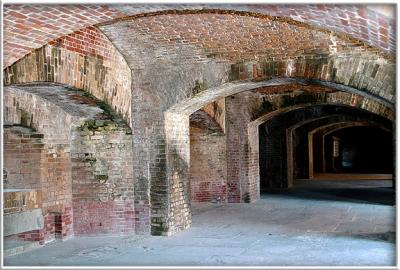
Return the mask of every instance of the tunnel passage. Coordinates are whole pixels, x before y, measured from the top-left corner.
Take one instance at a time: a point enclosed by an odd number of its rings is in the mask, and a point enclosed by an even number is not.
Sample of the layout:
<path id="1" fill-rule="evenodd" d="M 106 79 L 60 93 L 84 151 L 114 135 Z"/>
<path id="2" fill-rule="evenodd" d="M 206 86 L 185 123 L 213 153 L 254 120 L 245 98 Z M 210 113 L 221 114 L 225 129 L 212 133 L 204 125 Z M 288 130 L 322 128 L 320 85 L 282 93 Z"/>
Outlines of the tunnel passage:
<path id="1" fill-rule="evenodd" d="M 289 182 L 293 182 L 294 179 L 306 179 L 313 176 L 313 172 L 316 171 L 322 172 L 323 150 L 323 144 L 319 138 L 319 134 L 313 134 L 317 129 L 328 128 L 352 126 L 369 126 L 379 128 L 384 128 L 387 130 L 391 130 L 391 122 L 385 118 L 366 113 L 360 114 L 353 113 L 349 115 L 347 114 L 333 115 L 305 121 L 298 124 L 292 127 L 287 130 L 288 152 L 288 172 Z"/>
<path id="2" fill-rule="evenodd" d="M 365 126 L 367 127 L 349 127 L 337 130 L 323 136 L 324 144 L 324 159 L 325 163 L 323 167 L 327 173 L 360 173 L 391 174 L 393 171 L 393 140 L 391 131 Z M 337 149 L 333 149 L 337 143 Z"/>
<path id="3" fill-rule="evenodd" d="M 260 182 L 260 189 L 263 190 L 270 188 L 286 188 L 290 185 L 288 184 L 287 141 L 286 130 L 290 127 L 302 121 L 335 115 L 355 115 L 371 121 L 386 121 L 385 123 L 390 126 L 391 124 L 390 120 L 384 120 L 379 116 L 354 107 L 325 104 L 321 105 L 310 106 L 293 110 L 285 113 L 279 114 L 263 124 L 259 126 L 259 150 Z"/>
<path id="4" fill-rule="evenodd" d="M 282 17 L 260 16 L 259 12 L 231 12 L 227 6 L 219 11 L 194 8 L 191 12 L 176 12 L 175 7 L 165 6 L 166 13 L 148 13 L 147 7 L 122 20 L 106 21 L 102 25 L 78 27 L 79 31 L 58 38 L 49 43 L 43 41 L 37 50 L 16 62 L 10 61 L 4 71 L 5 85 L 11 84 L 39 81 L 64 83 L 85 90 L 112 107 L 128 124 L 132 129 L 131 153 L 133 157 L 128 176 L 128 183 L 134 180 L 135 216 L 135 232 L 158 235 L 169 235 L 188 228 L 191 222 L 188 186 L 188 170 L 190 162 L 189 127 L 188 121 L 189 114 L 178 110 L 173 113 L 170 109 L 188 99 L 197 100 L 199 106 L 232 93 L 232 87 L 236 91 L 250 90 L 256 83 L 241 88 L 238 81 L 262 81 L 276 77 L 313 79 L 320 80 L 325 84 L 340 84 L 340 91 L 355 93 L 362 92 L 390 102 L 394 101 L 395 65 L 393 59 L 353 38 L 305 23 L 299 24 L 292 21 L 287 13 L 273 13 L 268 7 L 265 13 Z M 247 122 L 240 125 L 228 123 L 226 150 L 228 202 L 255 201 L 258 197 L 258 175 L 248 181 L 250 173 L 246 155 L 250 152 L 247 141 Z M 364 106 L 378 111 L 382 108 L 352 97 L 333 94 L 330 102 L 352 102 L 354 98 Z M 94 218 L 81 227 L 88 231 L 103 230 L 105 223 Z M 102 161 L 94 169 L 100 183 L 106 178 Z M 90 209 L 97 214 L 102 204 L 98 203 L 86 210 L 80 203 L 77 208 L 86 214 Z M 86 197 L 86 185 L 82 182 L 83 195 L 77 187 L 80 196 Z M 86 163 L 94 162 L 93 156 L 88 154 Z M 215 141 L 223 145 L 223 138 L 214 137 Z M 127 210 L 129 229 L 132 212 Z M 232 35 L 226 35 L 226 29 L 232 30 Z M 241 133 L 229 132 L 241 128 Z M 109 195 L 116 194 L 111 187 Z M 174 27 L 184 25 L 191 27 Z"/>

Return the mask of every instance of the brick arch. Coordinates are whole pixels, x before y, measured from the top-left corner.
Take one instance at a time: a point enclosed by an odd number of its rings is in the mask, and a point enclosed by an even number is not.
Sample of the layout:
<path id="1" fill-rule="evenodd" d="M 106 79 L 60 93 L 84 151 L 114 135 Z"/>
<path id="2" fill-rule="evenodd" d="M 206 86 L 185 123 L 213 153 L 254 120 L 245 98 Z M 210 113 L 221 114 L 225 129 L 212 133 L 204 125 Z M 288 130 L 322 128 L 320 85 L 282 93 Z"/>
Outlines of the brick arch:
<path id="1" fill-rule="evenodd" d="M 301 109 L 306 108 L 312 108 L 315 106 L 332 105 L 351 108 L 355 106 L 346 102 L 346 100 L 338 100 L 332 103 L 333 102 L 326 103 L 316 102 L 305 104 L 300 104 L 283 108 L 266 114 L 257 119 L 249 124 L 248 132 L 249 138 L 249 158 L 248 162 L 249 168 L 248 167 L 249 193 L 251 198 L 258 198 L 256 193 L 259 193 L 259 186 L 258 184 L 260 180 L 259 169 L 259 137 L 258 126 L 280 115 Z M 362 108 L 360 111 L 364 110 L 368 112 L 376 115 L 376 116 L 389 121 L 393 121 L 393 118 L 382 117 L 382 115 L 376 112 L 368 111 Z M 355 109 L 361 109 L 356 107 Z"/>
<path id="2" fill-rule="evenodd" d="M 345 128 L 355 126 L 371 126 L 379 128 L 386 131 L 390 132 L 390 130 L 385 126 L 381 124 L 373 122 L 354 121 L 351 121 L 347 122 L 340 122 L 324 125 L 313 130 L 309 132 L 308 137 L 309 142 L 312 143 L 312 139 L 315 134 L 320 131 L 326 129 L 328 129 L 328 133 L 336 131 Z M 309 145 L 310 150 L 309 151 L 310 154 L 309 159 L 309 175 L 310 179 L 313 178 L 314 170 L 313 161 L 314 157 L 313 156 L 313 152 L 311 151 L 312 145 Z M 321 159 L 325 159 L 324 155 Z"/>
<path id="3" fill-rule="evenodd" d="M 59 71 L 54 78 L 59 78 L 59 74 L 68 74 L 71 69 L 76 71 L 73 76 L 65 77 L 69 84 L 75 84 L 80 88 L 84 88 L 109 104 L 131 124 L 135 144 L 133 150 L 133 154 L 142 158 L 134 160 L 135 186 L 138 194 L 137 210 L 139 223 L 137 227 L 144 227 L 138 231 L 148 232 L 151 223 L 154 234 L 178 231 L 190 223 L 188 215 L 176 207 L 165 206 L 165 201 L 169 201 L 167 189 L 172 172 L 167 170 L 166 148 L 170 130 L 166 131 L 166 111 L 183 100 L 201 95 L 203 91 L 211 89 L 230 82 L 252 80 L 257 81 L 269 79 L 274 76 L 311 78 L 346 85 L 375 96 L 379 99 L 390 103 L 394 101 L 394 66 L 393 61 L 374 49 L 365 47 L 348 40 L 332 40 L 329 34 L 305 28 L 308 32 L 323 36 L 325 54 L 311 51 L 306 55 L 301 52 L 293 59 L 272 58 L 267 56 L 263 57 L 256 53 L 250 57 L 252 61 L 241 59 L 241 54 L 233 60 L 220 55 L 216 52 L 204 53 L 194 60 L 192 47 L 185 45 L 185 39 L 165 40 L 161 37 L 158 43 L 153 42 L 150 35 L 142 35 L 142 28 L 136 29 L 132 27 L 120 29 L 115 24 L 99 26 L 101 31 L 94 27 L 89 27 L 66 36 L 33 53 L 6 69 L 4 78 L 12 83 L 39 80 L 53 80 L 51 66 L 58 64 L 55 69 Z M 96 31 L 101 32 L 96 42 L 108 44 L 116 47 L 111 52 L 118 50 L 122 62 L 106 60 L 110 50 L 100 47 L 102 53 L 92 51 L 91 45 L 82 47 L 82 43 L 87 44 Z M 178 147 L 174 151 L 183 168 L 187 168 L 189 157 Z M 188 199 L 177 191 L 170 205 L 187 204 Z M 69 55 L 73 61 L 64 63 L 60 67 L 58 60 Z M 257 19 L 250 16 L 241 19 L 247 23 Z M 30 66 L 34 71 L 38 62 L 41 72 L 31 73 Z M 183 226 L 175 228 L 175 216 Z M 150 205 L 153 205 L 154 214 L 150 214 Z M 147 20 L 150 18 L 139 18 L 134 21 Z M 61 58 L 56 53 L 65 51 Z M 334 51 L 341 51 L 349 54 L 338 54 Z M 124 70 L 111 68 L 117 65 Z M 170 15 L 153 16 L 152 19 Z M 124 34 L 133 39 L 123 39 Z M 168 218 L 172 210 L 174 218 Z M 179 179 L 179 174 L 174 174 L 175 179 Z M 50 77 L 48 73 L 47 66 L 50 66 Z M 50 64 L 44 62 L 44 55 Z M 136 57 L 136 53 L 146 58 Z M 371 106 L 368 102 L 361 106 Z M 152 189 L 155 195 L 149 195 Z M 151 45 L 149 52 L 146 45 Z M 152 32 L 156 36 L 158 30 Z M 220 14 L 210 14 L 214 17 Z M 135 33 L 129 33 L 133 28 Z M 117 74 L 112 71 L 122 71 Z M 328 47 L 331 42 L 333 47 Z M 85 67 L 89 72 L 85 73 Z"/>
<path id="4" fill-rule="evenodd" d="M 51 40 L 86 27 L 118 18 L 135 15 L 142 16 L 147 13 L 169 10 L 192 10 L 211 9 L 240 11 L 257 13 L 265 15 L 286 17 L 299 22 L 305 22 L 331 30 L 345 33 L 361 40 L 368 44 L 378 47 L 385 51 L 394 52 L 395 46 L 394 18 L 378 12 L 372 6 L 362 5 L 296 5 L 282 4 L 278 5 L 270 4 L 247 4 L 231 5 L 227 4 L 217 5 L 204 4 L 160 5 L 155 4 L 147 5 L 45 5 L 29 5 L 7 4 L 4 6 L 5 28 L 5 52 L 7 56 L 5 60 L 5 66 L 9 65 L 34 49 L 42 46 Z M 29 41 L 22 37 L 25 36 L 31 37 Z"/>
<path id="5" fill-rule="evenodd" d="M 343 124 L 341 125 L 334 125 L 319 129 L 312 133 L 310 132 L 308 138 L 311 143 L 318 141 L 322 148 L 322 153 L 319 153 L 321 156 L 322 165 L 321 163 L 319 172 L 325 173 L 327 172 L 326 167 L 327 163 L 325 161 L 326 155 L 324 154 L 325 150 L 325 137 L 336 131 L 339 131 L 343 129 L 350 129 L 358 125 L 349 125 Z M 380 123 L 374 123 L 372 120 L 372 125 L 362 123 L 357 126 L 365 127 L 373 128 L 375 130 L 379 130 L 387 135 L 387 136 L 391 137 L 391 141 L 389 140 L 391 146 L 388 146 L 387 150 L 383 155 L 382 160 L 389 161 L 385 157 L 392 155 L 392 163 L 386 163 L 389 167 L 385 168 L 389 170 L 385 173 L 393 174 L 394 176 L 396 167 L 395 163 L 395 151 L 393 151 L 393 148 L 396 143 L 393 129 L 395 128 L 394 124 L 390 125 L 383 125 Z M 314 177 L 315 170 L 313 164 L 310 164 L 310 179 Z M 395 185 L 395 179 L 396 178 L 392 177 L 392 182 L 394 188 Z M 382 142 L 373 142 L 379 145 Z M 318 136 L 316 141 L 315 139 L 316 136 Z M 315 155 L 315 151 L 313 154 Z"/>
<path id="6" fill-rule="evenodd" d="M 222 98 L 242 92 L 253 90 L 268 93 L 278 93 L 282 90 L 286 90 L 292 87 L 302 87 L 306 88 L 315 87 L 320 87 L 320 91 L 328 91 L 332 90 L 339 91 L 331 95 L 332 102 L 339 100 L 349 98 L 345 102 L 350 105 L 359 106 L 366 110 L 380 114 L 388 118 L 393 118 L 393 114 L 394 104 L 391 102 L 367 92 L 348 86 L 337 83 L 312 79 L 307 79 L 299 77 L 276 77 L 257 82 L 255 81 L 238 81 L 230 82 L 211 88 L 207 89 L 192 97 L 184 100 L 168 109 L 165 114 L 180 114 L 188 116 L 196 112 L 209 103 L 214 102 Z M 264 118 L 260 117 L 253 120 L 264 122 Z M 267 118 L 269 116 L 262 116 Z M 343 92 L 343 98 L 341 96 Z M 364 100 L 369 102 L 363 102 Z"/>
<path id="7" fill-rule="evenodd" d="M 191 223 L 190 210 L 190 200 L 188 186 L 190 157 L 189 144 L 189 115 L 196 111 L 206 104 L 227 96 L 250 90 L 281 86 L 289 86 L 295 82 L 299 82 L 299 78 L 274 78 L 274 79 L 258 82 L 236 82 L 228 83 L 209 89 L 203 91 L 192 98 L 186 100 L 172 107 L 164 113 L 165 122 L 166 150 L 166 164 L 168 184 L 168 193 L 170 204 L 174 207 L 167 207 L 168 217 L 168 224 L 164 223 L 166 231 L 158 231 L 159 234 L 171 234 L 189 227 Z M 258 146 L 258 126 L 279 113 L 301 107 L 307 106 L 307 104 L 302 104 L 296 106 L 287 108 L 264 115 L 255 120 L 248 125 L 249 144 L 248 149 L 249 154 L 248 169 L 249 173 L 247 188 L 243 188 L 238 197 L 243 199 L 243 194 L 246 194 L 246 201 L 253 201 L 259 198 L 258 186 L 259 178 L 256 167 L 258 166 L 258 152 L 254 151 Z M 325 101 L 328 104 L 337 104 L 350 106 L 360 108 L 393 120 L 395 115 L 387 102 L 381 99 L 363 92 L 361 96 L 355 89 L 351 93 L 347 92 L 339 92 L 329 93 Z M 349 90 L 353 88 L 342 88 L 338 85 L 333 83 L 333 86 L 337 85 L 337 88 Z"/>
<path id="8" fill-rule="evenodd" d="M 92 26 L 51 41 L 47 44 L 35 50 L 19 60 L 12 65 L 4 69 L 4 85 L 11 85 L 38 82 L 51 82 L 63 84 L 86 91 L 106 103 L 131 125 L 131 88 L 132 82 L 131 71 L 123 57 L 114 46 L 100 30 L 96 27 Z"/>

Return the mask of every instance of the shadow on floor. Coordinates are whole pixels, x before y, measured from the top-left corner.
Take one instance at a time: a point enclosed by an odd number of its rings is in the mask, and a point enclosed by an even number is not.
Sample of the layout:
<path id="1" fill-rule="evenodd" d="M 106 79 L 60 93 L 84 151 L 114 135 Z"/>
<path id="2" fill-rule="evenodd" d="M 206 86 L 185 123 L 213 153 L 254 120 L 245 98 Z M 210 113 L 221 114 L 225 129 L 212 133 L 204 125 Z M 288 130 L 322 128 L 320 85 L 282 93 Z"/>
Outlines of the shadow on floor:
<path id="1" fill-rule="evenodd" d="M 350 233 L 336 233 L 335 236 L 342 237 L 349 237 L 358 239 L 362 239 L 380 242 L 396 243 L 396 233 L 394 232 L 385 232 L 383 233 L 360 233 L 358 234 L 354 233 L 348 234 Z"/>
<path id="2" fill-rule="evenodd" d="M 346 202 L 381 205 L 395 205 L 395 190 L 390 187 L 345 187 L 335 188 L 324 186 L 326 187 L 318 187 L 312 186 L 308 187 L 304 186 L 299 187 L 295 187 L 288 189 L 271 189 L 262 191 L 262 196 L 265 195 L 277 194 L 289 197 L 303 199 L 312 199 L 330 201 Z"/>

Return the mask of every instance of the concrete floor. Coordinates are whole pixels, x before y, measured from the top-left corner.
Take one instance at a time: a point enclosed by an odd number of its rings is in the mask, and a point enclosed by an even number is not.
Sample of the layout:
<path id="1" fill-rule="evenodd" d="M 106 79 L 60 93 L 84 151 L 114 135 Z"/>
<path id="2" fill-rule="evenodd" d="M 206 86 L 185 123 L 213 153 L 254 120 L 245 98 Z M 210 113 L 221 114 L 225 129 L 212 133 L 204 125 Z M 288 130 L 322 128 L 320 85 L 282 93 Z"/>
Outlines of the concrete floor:
<path id="1" fill-rule="evenodd" d="M 26 253 L 5 258 L 5 265 L 64 266 L 132 266 L 209 265 L 228 266 L 232 265 L 263 266 L 354 266 L 395 265 L 395 208 L 393 204 L 394 191 L 390 187 L 392 181 L 317 181 L 319 182 L 301 181 L 297 187 L 287 191 L 271 191 L 262 195 L 262 199 L 252 204 L 193 204 L 193 225 L 191 229 L 169 237 L 136 236 L 78 237 L 65 242 L 55 242 Z"/>

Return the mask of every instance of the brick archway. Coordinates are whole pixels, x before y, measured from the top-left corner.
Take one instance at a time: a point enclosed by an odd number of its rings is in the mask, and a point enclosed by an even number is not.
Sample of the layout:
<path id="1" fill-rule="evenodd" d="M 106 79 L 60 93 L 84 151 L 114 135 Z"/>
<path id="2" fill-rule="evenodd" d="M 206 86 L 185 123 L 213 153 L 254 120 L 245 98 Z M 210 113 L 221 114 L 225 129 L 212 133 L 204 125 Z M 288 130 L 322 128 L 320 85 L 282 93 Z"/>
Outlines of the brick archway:
<path id="1" fill-rule="evenodd" d="M 313 139 L 316 134 L 322 131 L 326 131 L 322 136 L 322 149 L 324 149 L 324 137 L 329 134 L 336 131 L 346 128 L 351 127 L 373 127 L 381 129 L 387 132 L 392 132 L 387 126 L 369 120 L 367 123 L 366 121 L 342 122 L 334 123 L 321 126 L 312 130 L 308 134 L 308 140 L 309 142 L 308 146 L 309 150 L 309 176 L 311 180 L 314 176 L 314 154 L 312 150 L 313 148 Z M 320 158 L 323 164 L 325 164 L 325 156 L 322 150 L 322 155 Z"/>
<path id="2" fill-rule="evenodd" d="M 312 164 L 314 164 L 313 153 L 312 151 L 313 143 L 312 137 L 315 132 L 321 128 L 332 126 L 344 126 L 342 127 L 351 126 L 377 126 L 386 129 L 385 125 L 370 118 L 364 118 L 358 115 L 331 115 L 333 116 L 323 117 L 319 119 L 313 119 L 301 122 L 287 129 L 286 133 L 288 145 L 287 153 L 288 175 L 288 182 L 293 183 L 295 179 L 312 177 Z M 299 156 L 303 157 L 305 158 L 299 161 Z M 297 141 L 294 140 L 296 136 Z M 300 141 L 297 139 L 303 139 Z"/>
<path id="3" fill-rule="evenodd" d="M 132 129 L 134 145 L 132 152 L 137 158 L 132 162 L 135 181 L 136 227 L 138 233 L 171 234 L 190 226 L 189 198 L 186 192 L 187 171 L 190 160 L 188 153 L 188 116 L 207 102 L 243 91 L 261 87 L 288 85 L 292 83 L 311 84 L 334 88 L 341 92 L 330 96 L 329 102 L 344 101 L 371 111 L 380 111 L 390 116 L 394 101 L 395 77 L 393 55 L 388 52 L 393 46 L 388 39 L 382 43 L 359 35 L 359 30 L 343 34 L 342 20 L 339 24 L 325 23 L 322 28 L 305 24 L 299 14 L 312 18 L 322 10 L 330 10 L 327 6 L 313 6 L 297 11 L 289 6 L 272 5 L 270 9 L 263 9 L 258 6 L 223 6 L 219 8 L 189 7 L 185 5 L 176 8 L 153 6 L 150 11 L 135 7 L 116 14 L 109 13 L 93 23 L 101 23 L 72 33 L 66 32 L 67 36 L 60 38 L 52 33 L 41 41 L 40 47 L 53 38 L 58 38 L 21 59 L 21 56 L 31 48 L 24 48 L 13 56 L 20 60 L 8 67 L 5 72 L 6 85 L 34 81 L 54 81 L 76 86 L 86 90 L 107 103 L 127 121 Z M 238 181 L 231 181 L 229 201 L 241 201 L 243 196 Z M 237 25 L 232 42 L 226 42 L 226 28 L 231 29 L 232 21 Z M 28 21 L 32 18 L 21 18 L 21 12 L 30 6 L 23 6 L 20 10 L 10 8 L 9 15 Z M 393 37 L 391 26 L 384 31 L 382 38 Z M 291 42 L 285 38 L 285 34 L 299 38 L 302 42 Z M 179 28 L 177 22 L 188 22 L 191 27 Z M 85 9 L 108 13 L 97 6 Z M 277 49 L 276 41 L 286 50 Z M 201 18 L 202 23 L 196 22 L 196 17 Z M 257 31 L 257 25 L 275 27 L 261 27 Z M 366 46 L 363 41 L 376 46 Z M 46 11 L 38 10 L 39 16 Z M 240 40 L 249 40 L 249 44 Z"/>
<path id="4" fill-rule="evenodd" d="M 246 91 L 271 86 L 285 86 L 299 80 L 295 78 L 277 78 L 259 82 L 242 82 L 228 83 L 214 88 L 208 89 L 195 96 L 180 103 L 172 107 L 164 113 L 165 121 L 166 147 L 166 165 L 169 206 L 163 209 L 164 213 L 168 213 L 168 217 L 164 221 L 164 226 L 158 227 L 167 229 L 167 231 L 157 231 L 157 233 L 169 235 L 188 228 L 191 224 L 189 178 L 188 174 L 190 161 L 189 128 L 189 115 L 209 103 L 224 97 Z M 232 182 L 227 184 L 236 187 L 241 186 L 238 195 L 239 201 L 245 201 L 252 202 L 259 198 L 258 152 L 258 126 L 276 115 L 303 107 L 308 106 L 313 106 L 318 103 L 313 104 L 303 104 L 289 107 L 266 114 L 256 119 L 248 124 L 248 150 L 249 154 L 248 159 L 248 178 L 246 184 Z M 330 94 L 327 99 L 328 104 L 334 104 L 358 107 L 371 112 L 388 118 L 393 120 L 394 115 L 390 104 L 383 100 L 374 96 L 370 96 L 365 92 L 362 96 L 354 92 L 360 93 L 356 88 L 351 93 L 345 92 L 338 92 Z M 340 90 L 353 88 L 344 87 L 334 83 Z"/>
<path id="5" fill-rule="evenodd" d="M 317 105 L 324 105 L 324 103 L 320 103 L 317 102 L 313 104 L 304 104 L 292 106 L 285 108 L 266 114 L 248 124 L 249 151 L 248 168 L 249 175 L 248 180 L 248 186 L 250 187 L 252 198 L 258 199 L 260 187 L 259 186 L 260 177 L 259 172 L 259 138 L 258 127 L 262 124 L 271 119 L 283 113 L 285 113 L 303 108 L 316 106 Z M 344 100 L 336 100 L 336 102 L 325 103 L 327 105 L 332 105 L 349 106 L 353 108 L 354 104 L 348 103 L 345 98 Z M 394 114 L 389 116 L 382 114 L 378 111 L 372 111 L 372 113 L 382 116 L 392 121 L 393 121 Z"/>

